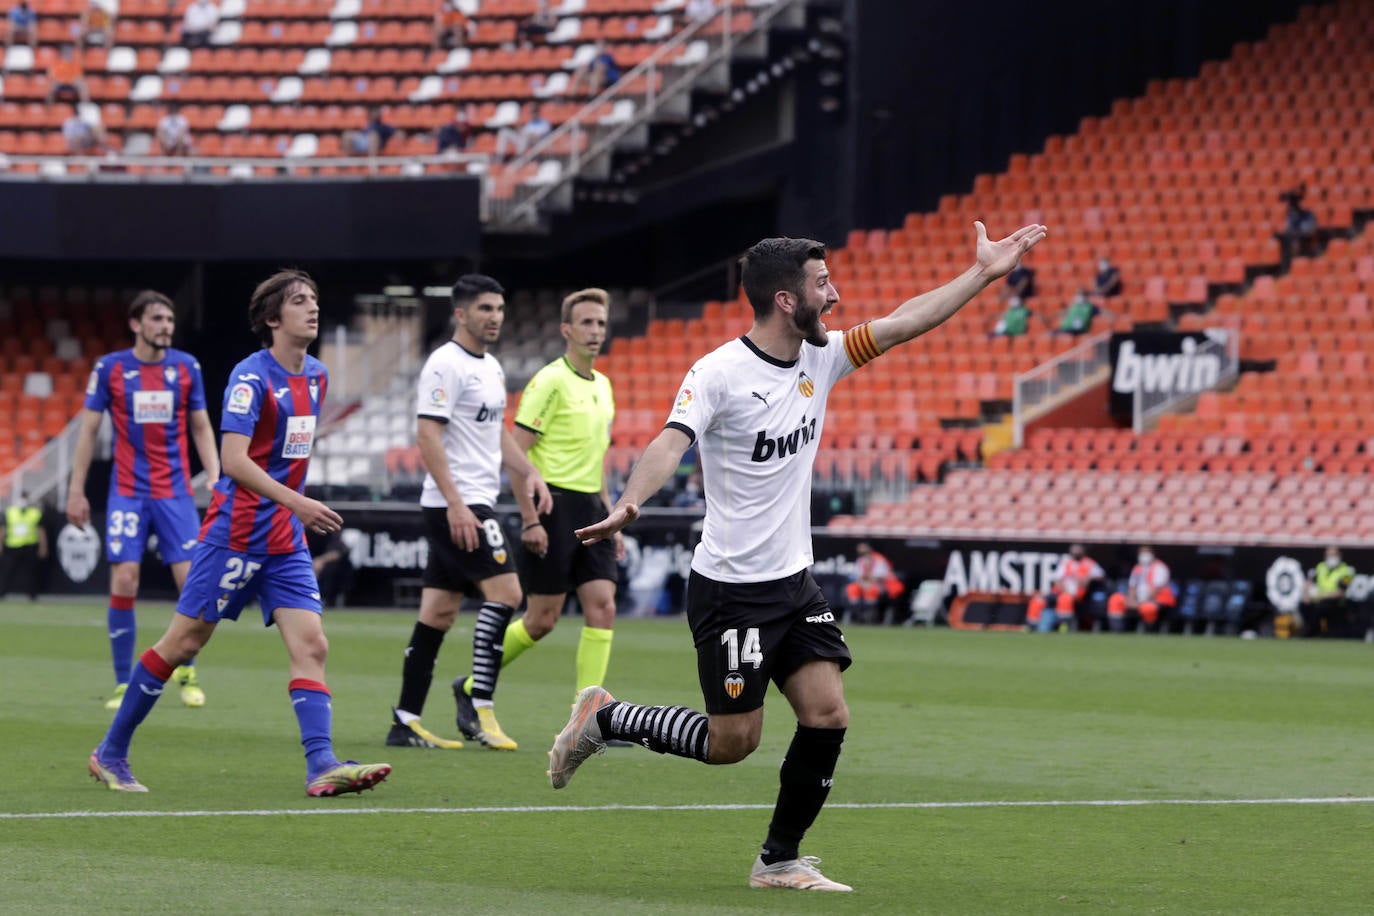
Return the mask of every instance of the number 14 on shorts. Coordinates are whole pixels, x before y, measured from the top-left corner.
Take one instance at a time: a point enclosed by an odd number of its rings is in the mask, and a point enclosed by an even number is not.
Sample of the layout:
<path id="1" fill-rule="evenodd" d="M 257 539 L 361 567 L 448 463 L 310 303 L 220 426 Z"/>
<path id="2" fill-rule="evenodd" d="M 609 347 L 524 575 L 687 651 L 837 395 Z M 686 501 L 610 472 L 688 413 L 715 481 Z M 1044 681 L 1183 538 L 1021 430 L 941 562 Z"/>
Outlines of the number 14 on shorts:
<path id="1" fill-rule="evenodd" d="M 752 665 L 757 670 L 763 661 L 758 628 L 752 627 L 745 630 L 742 644 L 739 639 L 739 632 L 737 628 L 726 629 L 721 635 L 721 644 L 727 647 L 727 666 L 729 670 L 738 670 L 741 666 L 741 662 Z"/>

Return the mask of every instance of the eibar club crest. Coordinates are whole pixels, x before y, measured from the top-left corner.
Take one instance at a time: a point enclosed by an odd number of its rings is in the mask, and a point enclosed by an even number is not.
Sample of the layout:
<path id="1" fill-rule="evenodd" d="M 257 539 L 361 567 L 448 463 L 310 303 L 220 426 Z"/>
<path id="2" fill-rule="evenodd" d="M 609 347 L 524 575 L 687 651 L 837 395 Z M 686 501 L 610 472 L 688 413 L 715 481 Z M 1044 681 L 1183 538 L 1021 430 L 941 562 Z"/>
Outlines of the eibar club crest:
<path id="1" fill-rule="evenodd" d="M 731 671 L 724 680 L 724 687 L 727 694 L 731 699 L 738 699 L 743 691 L 745 683 L 743 677 L 737 672 Z"/>
<path id="2" fill-rule="evenodd" d="M 805 398 L 811 398 L 814 394 L 815 388 L 814 383 L 806 373 L 802 370 L 798 382 L 798 390 Z"/>
<path id="3" fill-rule="evenodd" d="M 311 377 L 309 381 L 309 394 L 312 402 L 318 401 L 319 391 L 319 381 L 317 377 Z"/>
<path id="4" fill-rule="evenodd" d="M 177 380 L 177 372 L 175 368 L 171 366 L 169 366 L 164 369 L 164 377 L 169 384 L 174 384 Z"/>

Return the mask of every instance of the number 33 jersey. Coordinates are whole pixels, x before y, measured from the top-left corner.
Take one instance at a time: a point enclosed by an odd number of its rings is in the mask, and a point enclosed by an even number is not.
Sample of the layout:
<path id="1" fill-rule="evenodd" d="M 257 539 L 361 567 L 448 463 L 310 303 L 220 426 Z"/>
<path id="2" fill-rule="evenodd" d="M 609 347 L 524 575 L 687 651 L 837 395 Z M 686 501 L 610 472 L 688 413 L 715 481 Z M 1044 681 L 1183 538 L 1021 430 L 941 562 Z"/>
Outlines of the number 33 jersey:
<path id="1" fill-rule="evenodd" d="M 275 481 L 297 492 L 303 491 L 319 413 L 325 398 L 328 381 L 327 370 L 319 360 L 307 354 L 301 374 L 290 373 L 264 347 L 238 364 L 231 372 L 224 397 L 220 432 L 249 436 L 248 457 Z M 226 475 L 220 477 L 199 536 L 206 543 L 240 552 L 259 554 L 290 554 L 307 547 L 302 522 L 288 509 L 243 487 Z"/>

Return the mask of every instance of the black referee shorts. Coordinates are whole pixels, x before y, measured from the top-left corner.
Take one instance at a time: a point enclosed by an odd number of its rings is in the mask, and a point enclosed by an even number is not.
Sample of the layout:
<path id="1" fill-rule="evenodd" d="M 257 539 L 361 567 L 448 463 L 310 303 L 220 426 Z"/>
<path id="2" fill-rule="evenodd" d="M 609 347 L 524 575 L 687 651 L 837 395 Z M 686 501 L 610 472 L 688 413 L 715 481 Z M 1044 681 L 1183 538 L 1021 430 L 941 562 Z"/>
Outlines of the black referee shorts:
<path id="1" fill-rule="evenodd" d="M 522 545 L 520 562 L 522 586 L 526 594 L 549 595 L 563 595 L 590 581 L 605 579 L 614 583 L 619 579 L 613 540 L 609 539 L 583 546 L 574 531 L 603 520 L 607 513 L 599 493 L 588 493 L 566 490 L 550 486 L 553 503 L 552 512 L 540 518 L 548 535 L 548 550 L 544 557 L 534 554 Z"/>

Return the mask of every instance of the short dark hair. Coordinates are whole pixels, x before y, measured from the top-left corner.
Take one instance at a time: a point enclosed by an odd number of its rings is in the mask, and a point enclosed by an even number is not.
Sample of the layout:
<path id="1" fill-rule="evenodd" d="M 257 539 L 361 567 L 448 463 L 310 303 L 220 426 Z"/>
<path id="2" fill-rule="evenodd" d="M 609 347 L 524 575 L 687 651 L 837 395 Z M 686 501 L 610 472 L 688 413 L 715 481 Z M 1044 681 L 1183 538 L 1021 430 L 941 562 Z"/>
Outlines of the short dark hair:
<path id="1" fill-rule="evenodd" d="M 586 288 L 572 293 L 565 297 L 562 303 L 560 319 L 562 323 L 571 323 L 573 310 L 577 304 L 588 302 L 601 305 L 609 311 L 610 297 L 605 289 L 595 288 Z"/>
<path id="2" fill-rule="evenodd" d="M 742 286 L 757 318 L 763 318 L 771 313 L 774 294 L 780 290 L 792 292 L 802 299 L 805 280 L 805 263 L 811 260 L 823 260 L 826 256 L 826 246 L 819 241 L 801 238 L 767 238 L 752 246 L 740 260 Z"/>
<path id="3" fill-rule="evenodd" d="M 150 306 L 155 305 L 162 305 L 175 312 L 175 306 L 169 297 L 155 290 L 145 289 L 136 294 L 130 303 L 127 312 L 128 319 L 132 321 L 139 321 Z"/>
<path id="4" fill-rule="evenodd" d="M 249 322 L 253 332 L 267 347 L 272 345 L 272 329 L 267 322 L 279 319 L 287 290 L 295 283 L 304 283 L 318 296 L 318 285 L 304 270 L 290 268 L 280 270 L 259 284 L 251 296 L 248 311 Z"/>
<path id="5" fill-rule="evenodd" d="M 475 273 L 460 276 L 453 285 L 451 291 L 452 308 L 465 308 L 478 298 L 481 294 L 488 293 L 504 295 L 505 289 L 499 282 L 490 276 Z"/>

